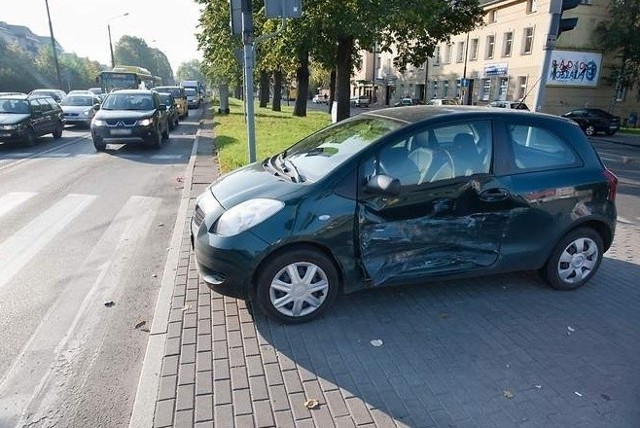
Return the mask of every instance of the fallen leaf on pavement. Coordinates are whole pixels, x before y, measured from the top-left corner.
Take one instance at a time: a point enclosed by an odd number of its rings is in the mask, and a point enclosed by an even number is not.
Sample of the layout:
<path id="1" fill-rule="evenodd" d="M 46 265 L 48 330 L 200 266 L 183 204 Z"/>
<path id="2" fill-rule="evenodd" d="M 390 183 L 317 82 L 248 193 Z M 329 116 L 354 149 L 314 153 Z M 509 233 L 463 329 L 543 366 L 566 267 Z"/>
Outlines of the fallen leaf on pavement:
<path id="1" fill-rule="evenodd" d="M 105 307 L 112 307 L 116 304 L 112 301 L 105 301 L 104 304 Z"/>
<path id="2" fill-rule="evenodd" d="M 382 346 L 384 341 L 377 339 L 370 341 L 371 345 L 378 347 Z"/>
<path id="3" fill-rule="evenodd" d="M 309 399 L 304 402 L 305 407 L 309 409 L 314 409 L 320 406 L 318 400 L 314 399 Z"/>
<path id="4" fill-rule="evenodd" d="M 138 329 L 144 326 L 145 324 L 146 326 L 146 321 L 142 320 L 144 321 L 141 321 L 136 324 L 135 324 L 134 328 L 137 329 Z"/>
<path id="5" fill-rule="evenodd" d="M 508 399 L 512 399 L 516 396 L 515 395 L 511 390 L 503 390 L 503 397 L 507 398 Z"/>

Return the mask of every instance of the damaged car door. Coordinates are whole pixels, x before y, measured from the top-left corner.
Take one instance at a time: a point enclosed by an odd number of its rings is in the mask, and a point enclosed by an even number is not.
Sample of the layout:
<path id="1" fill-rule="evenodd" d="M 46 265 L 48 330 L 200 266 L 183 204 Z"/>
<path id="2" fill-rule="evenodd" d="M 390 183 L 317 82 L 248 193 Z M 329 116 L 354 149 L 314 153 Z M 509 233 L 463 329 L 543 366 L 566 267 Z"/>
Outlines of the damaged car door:
<path id="1" fill-rule="evenodd" d="M 464 272 L 493 265 L 498 257 L 508 209 L 509 191 L 501 188 L 490 172 L 493 146 L 491 121 L 487 121 L 452 123 L 420 129 L 383 146 L 361 164 L 357 209 L 357 242 L 360 259 L 370 285 L 374 286 L 399 282 L 410 282 L 426 276 Z"/>

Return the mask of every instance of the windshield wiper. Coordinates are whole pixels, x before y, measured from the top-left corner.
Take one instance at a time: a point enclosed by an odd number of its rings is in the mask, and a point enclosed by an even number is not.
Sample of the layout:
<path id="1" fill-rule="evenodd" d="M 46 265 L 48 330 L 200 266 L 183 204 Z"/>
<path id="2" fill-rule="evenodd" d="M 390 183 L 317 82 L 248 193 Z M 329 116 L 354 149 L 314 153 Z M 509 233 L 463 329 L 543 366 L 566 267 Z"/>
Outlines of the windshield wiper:
<path id="1" fill-rule="evenodd" d="M 302 182 L 302 178 L 299 171 L 295 165 L 292 161 L 285 157 L 285 153 L 283 153 L 278 156 L 279 166 L 281 170 L 295 182 Z"/>

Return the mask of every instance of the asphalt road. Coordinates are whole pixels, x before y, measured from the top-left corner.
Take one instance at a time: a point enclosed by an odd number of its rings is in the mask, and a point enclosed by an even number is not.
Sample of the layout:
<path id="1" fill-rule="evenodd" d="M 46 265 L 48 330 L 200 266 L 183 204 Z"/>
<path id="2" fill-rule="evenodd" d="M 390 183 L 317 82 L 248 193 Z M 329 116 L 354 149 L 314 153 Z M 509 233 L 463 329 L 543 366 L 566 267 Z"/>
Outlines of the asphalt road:
<path id="1" fill-rule="evenodd" d="M 62 139 L 55 140 L 50 136 L 42 137 L 34 148 L 0 145 L 0 329 L 0 426 L 78 427 L 83 426 L 126 427 L 134 399 L 155 303 L 183 185 L 181 180 L 190 156 L 201 112 L 192 110 L 190 116 L 176 128 L 160 150 L 131 146 L 112 145 L 107 153 L 95 152 L 88 130 L 67 128 Z"/>

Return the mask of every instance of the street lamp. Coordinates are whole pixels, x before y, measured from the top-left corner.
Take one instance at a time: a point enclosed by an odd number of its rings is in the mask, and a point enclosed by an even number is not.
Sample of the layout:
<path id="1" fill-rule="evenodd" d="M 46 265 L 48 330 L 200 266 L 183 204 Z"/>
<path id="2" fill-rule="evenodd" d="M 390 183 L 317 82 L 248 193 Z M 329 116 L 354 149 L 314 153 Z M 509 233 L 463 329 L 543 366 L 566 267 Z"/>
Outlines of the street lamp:
<path id="1" fill-rule="evenodd" d="M 54 38 L 53 28 L 50 15 L 49 9 L 48 0 L 45 0 L 46 9 L 47 13 L 51 39 L 53 56 L 55 65 L 58 84 L 58 88 L 62 88 L 62 85 L 60 69 L 57 54 L 55 36 Z"/>
<path id="2" fill-rule="evenodd" d="M 107 20 L 108 24 L 108 29 L 109 43 L 111 58 L 111 65 L 113 69 L 115 66 L 115 62 L 113 49 L 112 42 L 110 26 L 111 21 L 122 17 L 128 16 L 129 14 L 127 11 L 126 13 L 112 17 Z"/>

